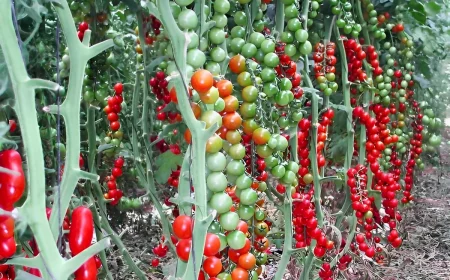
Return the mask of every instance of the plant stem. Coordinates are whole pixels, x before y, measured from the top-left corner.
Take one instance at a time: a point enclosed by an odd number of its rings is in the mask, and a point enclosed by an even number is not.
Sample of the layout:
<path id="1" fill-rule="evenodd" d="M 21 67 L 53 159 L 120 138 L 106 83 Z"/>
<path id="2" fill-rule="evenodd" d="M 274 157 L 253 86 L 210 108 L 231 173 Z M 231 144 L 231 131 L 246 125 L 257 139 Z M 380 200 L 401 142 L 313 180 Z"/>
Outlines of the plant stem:
<path id="1" fill-rule="evenodd" d="M 185 34 L 179 29 L 171 12 L 168 1 L 161 0 L 157 0 L 157 6 L 161 16 L 161 20 L 167 31 L 172 44 L 174 57 L 179 73 L 171 77 L 170 83 L 175 87 L 180 111 L 192 135 L 192 147 L 193 161 L 191 169 L 193 172 L 192 177 L 195 188 L 195 198 L 196 212 L 193 231 L 192 249 L 183 278 L 186 279 L 197 279 L 200 271 L 207 229 L 214 218 L 215 213 L 208 215 L 207 208 L 206 174 L 205 165 L 206 141 L 214 134 L 218 127 L 217 124 L 207 129 L 204 123 L 196 120 L 188 99 L 186 62 L 187 44 Z"/>
<path id="2" fill-rule="evenodd" d="M 285 236 L 284 237 L 283 252 L 280 261 L 278 262 L 278 266 L 277 271 L 274 277 L 274 280 L 281 280 L 285 272 L 291 256 L 293 252 L 292 246 L 293 238 L 292 214 L 292 200 L 289 193 L 285 198 L 283 206 L 284 224 L 284 232 Z"/>

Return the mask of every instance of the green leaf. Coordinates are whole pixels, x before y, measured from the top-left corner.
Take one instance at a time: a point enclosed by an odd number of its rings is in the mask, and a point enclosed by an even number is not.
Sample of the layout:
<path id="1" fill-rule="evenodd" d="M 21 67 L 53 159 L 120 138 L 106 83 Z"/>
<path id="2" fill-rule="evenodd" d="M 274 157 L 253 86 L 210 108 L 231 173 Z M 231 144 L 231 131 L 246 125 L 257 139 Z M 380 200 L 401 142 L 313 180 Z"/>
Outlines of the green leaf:
<path id="1" fill-rule="evenodd" d="M 433 1 L 425 4 L 425 9 L 428 15 L 434 15 L 438 14 L 441 10 L 441 6 L 435 2 Z"/>
<path id="2" fill-rule="evenodd" d="M 172 171 L 178 170 L 177 169 L 177 167 L 182 164 L 183 160 L 183 158 L 182 154 L 180 154 L 176 155 L 169 150 L 164 153 L 160 154 L 157 158 L 155 163 L 158 166 L 154 174 L 156 182 L 160 183 L 161 184 L 166 183 Z"/>
<path id="3" fill-rule="evenodd" d="M 97 153 L 100 153 L 104 151 L 105 150 L 107 150 L 115 147 L 114 145 L 110 144 L 103 144 L 99 146 L 97 150 Z"/>
<path id="4" fill-rule="evenodd" d="M 411 11 L 411 14 L 415 20 L 416 19 L 421 25 L 422 23 L 422 25 L 426 23 L 427 16 L 425 16 L 427 15 L 421 12 L 417 11 L 412 10 L 414 11 Z"/>

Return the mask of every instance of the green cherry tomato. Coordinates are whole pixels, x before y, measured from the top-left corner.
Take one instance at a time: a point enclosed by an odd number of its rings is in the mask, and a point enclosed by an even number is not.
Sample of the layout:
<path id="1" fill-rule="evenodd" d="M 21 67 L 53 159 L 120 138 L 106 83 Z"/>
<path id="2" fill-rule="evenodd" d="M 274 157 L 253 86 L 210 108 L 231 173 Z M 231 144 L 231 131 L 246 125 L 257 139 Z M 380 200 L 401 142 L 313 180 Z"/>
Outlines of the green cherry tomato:
<path id="1" fill-rule="evenodd" d="M 249 42 L 253 44 L 256 48 L 260 48 L 262 43 L 265 39 L 264 35 L 258 32 L 254 32 L 250 35 L 249 40 Z"/>
<path id="2" fill-rule="evenodd" d="M 239 216 L 236 212 L 230 212 L 232 211 L 220 215 L 220 216 L 219 220 L 220 224 L 224 230 L 228 231 L 235 230 L 238 225 L 239 221 L 240 221 Z"/>
<path id="3" fill-rule="evenodd" d="M 213 221 L 210 225 L 208 229 L 208 232 L 211 233 L 217 234 L 217 233 L 221 232 L 221 226 L 218 221 Z"/>
<path id="4" fill-rule="evenodd" d="M 267 145 L 257 145 L 256 149 L 256 153 L 262 158 L 266 158 L 272 155 L 273 151 L 274 150 L 270 149 Z"/>
<path id="5" fill-rule="evenodd" d="M 227 186 L 227 179 L 225 175 L 221 172 L 213 172 L 209 174 L 206 179 L 207 186 L 211 191 L 216 192 L 220 192 L 225 190 Z"/>
<path id="6" fill-rule="evenodd" d="M 216 193 L 211 197 L 210 202 L 211 207 L 216 210 L 220 215 L 229 211 L 232 205 L 232 201 L 231 197 L 227 194 L 222 192 L 218 193 Z"/>
<path id="7" fill-rule="evenodd" d="M 279 56 L 274 53 L 269 53 L 265 55 L 263 61 L 265 65 L 269 67 L 274 68 L 278 65 L 280 61 L 279 60 Z"/>
<path id="8" fill-rule="evenodd" d="M 236 186 L 237 188 L 243 190 L 241 189 L 246 189 L 251 187 L 252 183 L 253 182 L 251 178 L 245 174 L 241 174 L 236 180 Z"/>
<path id="9" fill-rule="evenodd" d="M 244 28 L 240 26 L 236 26 L 232 28 L 230 34 L 231 32 L 231 38 L 244 38 L 246 34 L 245 28 Z"/>
<path id="10" fill-rule="evenodd" d="M 282 165 L 277 165 L 271 169 L 271 173 L 275 178 L 280 179 L 285 175 L 286 171 L 285 167 Z"/>
<path id="11" fill-rule="evenodd" d="M 206 60 L 206 58 L 205 53 L 198 49 L 192 49 L 188 51 L 187 56 L 187 63 L 193 67 L 195 69 L 197 69 L 201 67 L 205 64 Z"/>
<path id="12" fill-rule="evenodd" d="M 246 240 L 246 235 L 242 232 L 238 230 L 234 230 L 227 235 L 227 242 L 231 249 L 237 250 L 241 249 L 245 246 Z"/>
<path id="13" fill-rule="evenodd" d="M 242 91 L 242 97 L 244 101 L 244 102 L 248 102 L 251 103 L 256 101 L 258 97 L 259 93 L 257 88 L 255 86 L 249 85 L 251 86 L 246 86 Z"/>
<path id="14" fill-rule="evenodd" d="M 215 47 L 211 50 L 210 55 L 211 59 L 215 62 L 217 62 L 219 63 L 225 60 L 226 56 L 226 52 L 221 48 L 219 47 Z"/>
<path id="15" fill-rule="evenodd" d="M 242 175 L 245 171 L 245 167 L 243 162 L 239 160 L 231 160 L 227 165 L 226 169 L 227 173 L 228 174 L 238 176 Z"/>
<path id="16" fill-rule="evenodd" d="M 209 30 L 208 36 L 211 42 L 212 43 L 217 45 L 221 44 L 225 41 L 226 35 L 226 34 L 222 28 L 213 27 L 210 31 Z"/>
<path id="17" fill-rule="evenodd" d="M 306 42 L 299 45 L 299 52 L 303 55 L 309 55 L 312 51 L 312 46 L 310 42 L 308 41 L 306 41 Z"/>
<path id="18" fill-rule="evenodd" d="M 232 159 L 237 160 L 242 160 L 245 156 L 245 147 L 240 143 L 236 144 L 235 144 L 230 147 L 228 153 Z"/>
<path id="19" fill-rule="evenodd" d="M 257 48 L 254 44 L 250 43 L 246 43 L 242 48 L 241 53 L 245 58 L 251 58 L 255 56 L 257 52 Z"/>
<path id="20" fill-rule="evenodd" d="M 247 25 L 247 15 L 242 11 L 237 11 L 234 15 L 234 21 L 236 24 L 236 25 L 244 27 Z"/>
<path id="21" fill-rule="evenodd" d="M 213 5 L 214 11 L 218 13 L 225 14 L 229 11 L 231 6 L 228 0 L 216 0 Z"/>
<path id="22" fill-rule="evenodd" d="M 178 16 L 178 25 L 181 27 L 179 28 L 188 29 L 194 29 L 197 27 L 198 23 L 198 18 L 194 11 L 189 9 L 186 9 L 182 11 L 181 12 Z"/>
<path id="23" fill-rule="evenodd" d="M 240 206 L 239 204 L 238 213 L 239 217 L 244 220 L 248 220 L 252 218 L 254 216 L 254 212 L 255 212 L 254 206 L 249 206 L 241 204 Z"/>
<path id="24" fill-rule="evenodd" d="M 250 119 L 256 116 L 256 110 L 257 108 L 256 103 L 253 103 L 243 102 L 240 107 L 240 113 L 243 119 Z"/>
<path id="25" fill-rule="evenodd" d="M 240 203 L 244 205 L 254 205 L 258 198 L 256 191 L 251 188 L 243 189 L 239 197 L 240 199 Z"/>

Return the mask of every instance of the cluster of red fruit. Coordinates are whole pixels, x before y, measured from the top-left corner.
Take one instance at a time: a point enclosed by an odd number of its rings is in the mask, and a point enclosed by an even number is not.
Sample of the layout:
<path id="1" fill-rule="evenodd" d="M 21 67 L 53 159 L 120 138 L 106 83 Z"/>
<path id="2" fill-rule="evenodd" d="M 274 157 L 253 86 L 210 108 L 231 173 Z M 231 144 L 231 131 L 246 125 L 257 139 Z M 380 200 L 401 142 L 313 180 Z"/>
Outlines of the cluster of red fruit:
<path id="1" fill-rule="evenodd" d="M 319 84 L 319 88 L 326 96 L 330 96 L 334 92 L 336 92 L 338 88 L 338 84 L 335 82 L 336 78 L 336 70 L 335 66 L 337 63 L 337 59 L 335 55 L 336 44 L 333 42 L 328 42 L 326 45 L 326 49 L 324 44 L 319 42 L 314 47 L 313 59 L 315 63 L 313 69 L 315 73 L 315 78 Z"/>
<path id="2" fill-rule="evenodd" d="M 341 37 L 344 43 L 344 46 L 347 58 L 349 73 L 348 77 L 349 81 L 354 82 L 358 80 L 362 82 L 366 81 L 367 77 L 366 73 L 363 69 L 363 61 L 366 57 L 366 52 L 362 48 L 361 44 L 360 44 L 354 39 L 348 39 L 345 37 Z"/>
<path id="3" fill-rule="evenodd" d="M 418 105 L 417 101 L 412 101 L 413 105 L 413 110 L 417 113 L 412 124 L 413 131 L 414 129 L 413 139 L 410 140 L 411 147 L 409 155 L 409 159 L 407 163 L 406 170 L 405 179 L 404 177 L 405 184 L 403 194 L 403 198 L 401 199 L 402 203 L 407 203 L 413 200 L 415 198 L 411 194 L 413 184 L 414 172 L 414 168 L 416 164 L 416 158 L 418 158 L 422 152 L 422 135 L 421 133 L 423 129 L 422 122 L 423 115 L 420 113 L 420 109 Z"/>
<path id="4" fill-rule="evenodd" d="M 371 65 L 373 69 L 373 78 L 375 78 L 378 76 L 383 74 L 383 70 L 380 66 L 380 64 L 378 58 L 378 54 L 376 51 L 375 47 L 371 45 L 370 45 L 366 47 L 367 56 L 367 60 Z"/>
<path id="5" fill-rule="evenodd" d="M 332 280 L 333 272 L 331 269 L 331 265 L 328 263 L 323 263 L 321 269 L 318 274 L 319 276 L 322 280 Z"/>
<path id="6" fill-rule="evenodd" d="M 89 24 L 86 22 L 81 22 L 78 27 L 77 35 L 80 41 L 83 41 L 85 31 L 89 29 Z"/>
<path id="7" fill-rule="evenodd" d="M 111 176 L 107 176 L 106 179 L 108 190 L 108 192 L 104 195 L 105 199 L 111 199 L 111 205 L 117 205 L 122 197 L 124 195 L 123 194 L 122 190 L 117 189 L 117 183 L 116 179 L 122 176 L 123 172 L 122 169 L 125 161 L 121 156 L 114 161 L 114 166 L 111 173 Z"/>
<path id="8" fill-rule="evenodd" d="M 245 148 L 246 152 L 244 158 L 246 168 L 246 172 L 250 174 L 255 177 L 256 181 L 263 182 L 267 180 L 269 175 L 269 174 L 266 170 L 265 172 L 266 164 L 264 160 L 264 159 L 252 153 L 251 148 L 252 136 L 250 135 L 243 135 L 242 138 L 242 142 Z M 256 157 L 255 164 L 256 162 L 256 170 L 252 170 L 252 157 Z"/>
<path id="9" fill-rule="evenodd" d="M 122 94 L 123 90 L 123 84 L 121 83 L 117 83 L 114 87 L 115 95 L 111 97 L 108 98 L 108 104 L 104 109 L 105 114 L 107 114 L 107 117 L 110 123 L 110 129 L 113 131 L 118 131 L 120 128 L 119 113 L 120 113 L 122 109 L 121 104 L 123 102 L 123 98 Z"/>
<path id="10" fill-rule="evenodd" d="M 297 66 L 296 62 L 292 61 L 290 57 L 285 53 L 285 49 L 286 43 L 278 42 L 275 49 L 277 55 L 278 55 L 280 63 L 273 69 L 276 71 L 278 78 L 282 78 L 286 77 L 291 81 L 292 85 L 291 91 L 294 95 L 294 98 L 297 99 L 301 98 L 303 95 L 303 90 L 300 86 L 302 79 L 301 75 L 297 71 Z"/>
<path id="11" fill-rule="evenodd" d="M 181 170 L 181 166 L 179 166 L 178 165 L 177 170 L 172 171 L 172 172 L 168 179 L 167 183 L 173 187 L 177 188 L 179 183 L 179 178 Z"/>
<path id="12" fill-rule="evenodd" d="M 318 228 L 318 221 L 315 215 L 315 206 L 312 200 L 314 192 L 312 188 L 306 193 L 296 193 L 291 196 L 295 200 L 293 204 L 293 222 L 295 235 L 294 236 L 296 241 L 295 248 L 303 248 L 310 246 L 312 238 L 317 241 L 317 243 L 313 251 L 316 258 L 321 258 L 326 254 L 327 250 L 330 250 L 334 248 L 334 242 L 327 239 L 326 235 Z"/>
<path id="13" fill-rule="evenodd" d="M 156 118 L 161 121 L 168 119 L 171 123 L 181 121 L 181 114 L 176 111 L 165 112 L 164 110 L 167 104 L 171 102 L 178 103 L 175 90 L 173 87 L 169 92 L 168 87 L 168 81 L 164 78 L 166 78 L 164 71 L 159 71 L 149 80 L 149 84 L 152 89 L 152 91 L 155 95 L 157 99 L 164 103 L 156 108 L 157 113 Z"/>

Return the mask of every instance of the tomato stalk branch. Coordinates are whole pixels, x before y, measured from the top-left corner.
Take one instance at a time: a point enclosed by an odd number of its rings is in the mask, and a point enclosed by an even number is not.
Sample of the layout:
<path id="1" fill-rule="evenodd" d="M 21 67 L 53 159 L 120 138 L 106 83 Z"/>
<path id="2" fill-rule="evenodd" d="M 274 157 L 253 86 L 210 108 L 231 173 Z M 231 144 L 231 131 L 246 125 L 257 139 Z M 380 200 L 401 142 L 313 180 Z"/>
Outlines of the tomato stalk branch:
<path id="1" fill-rule="evenodd" d="M 354 142 L 355 132 L 353 127 L 352 116 L 352 109 L 350 101 L 350 84 L 348 78 L 348 65 L 344 45 L 342 40 L 340 37 L 340 33 L 338 27 L 334 25 L 334 32 L 337 39 L 336 44 L 338 48 L 341 59 L 342 85 L 342 90 L 344 97 L 344 105 L 346 109 L 347 119 L 346 125 L 347 139 L 347 148 L 344 162 L 344 166 L 345 172 L 344 171 L 345 184 L 346 184 L 348 177 L 346 171 L 351 167 L 354 149 Z M 335 225 L 340 229 L 342 229 L 341 225 L 343 220 L 351 205 L 350 194 L 349 188 L 345 185 L 344 188 L 345 196 L 345 200 L 341 209 L 338 213 L 337 216 Z"/>
<path id="2" fill-rule="evenodd" d="M 171 76 L 169 81 L 175 88 L 181 114 L 192 134 L 192 149 L 193 159 L 191 170 L 193 170 L 192 178 L 195 189 L 195 200 L 196 212 L 193 231 L 192 249 L 188 261 L 186 271 L 177 271 L 177 276 L 182 275 L 184 279 L 197 279 L 200 272 L 201 267 L 207 229 L 214 218 L 214 213 L 208 215 L 207 202 L 206 179 L 205 177 L 206 171 L 205 167 L 206 163 L 205 157 L 207 140 L 213 135 L 218 128 L 216 124 L 205 130 L 205 123 L 197 120 L 196 119 L 190 105 L 187 88 L 187 72 L 186 67 L 187 39 L 185 34 L 179 29 L 171 12 L 169 1 L 157 0 L 157 7 L 161 16 L 161 20 L 167 31 L 172 44 L 174 59 L 179 73 Z"/>

